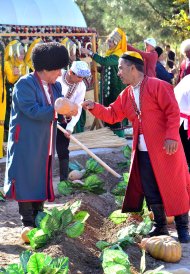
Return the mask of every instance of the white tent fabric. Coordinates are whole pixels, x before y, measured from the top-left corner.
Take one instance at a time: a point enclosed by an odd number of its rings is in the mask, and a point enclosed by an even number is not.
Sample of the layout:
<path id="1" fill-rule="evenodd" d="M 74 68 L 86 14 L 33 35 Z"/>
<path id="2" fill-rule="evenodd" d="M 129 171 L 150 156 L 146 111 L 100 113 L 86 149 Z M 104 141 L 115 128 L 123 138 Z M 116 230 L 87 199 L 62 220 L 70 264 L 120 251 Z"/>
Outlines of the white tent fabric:
<path id="1" fill-rule="evenodd" d="M 18 25 L 41 26 L 56 26 L 54 25 L 62 26 L 83 27 L 87 27 L 86 23 L 82 14 L 79 8 L 73 0 L 0 0 L 0 24 L 13 25 Z"/>

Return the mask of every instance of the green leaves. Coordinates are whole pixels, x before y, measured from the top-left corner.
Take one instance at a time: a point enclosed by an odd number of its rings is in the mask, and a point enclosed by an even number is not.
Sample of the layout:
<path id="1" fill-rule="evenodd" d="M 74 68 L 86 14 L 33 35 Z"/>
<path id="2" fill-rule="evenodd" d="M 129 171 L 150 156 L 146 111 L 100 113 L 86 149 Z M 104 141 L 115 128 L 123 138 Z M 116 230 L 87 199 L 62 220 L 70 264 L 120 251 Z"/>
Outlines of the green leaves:
<path id="1" fill-rule="evenodd" d="M 27 272 L 34 274 L 36 274 L 40 273 L 40 272 L 43 268 L 43 267 L 47 266 L 51 263 L 52 259 L 50 256 L 46 255 L 43 253 L 35 253 L 32 255 L 31 256 L 27 265 Z"/>
<path id="2" fill-rule="evenodd" d="M 94 193 L 99 194 L 100 194 L 104 192 L 103 187 L 104 183 L 103 182 L 98 176 L 94 174 L 95 175 L 91 175 L 85 179 L 84 184 L 82 187 L 84 190 L 87 190 Z"/>
<path id="3" fill-rule="evenodd" d="M 70 195 L 73 191 L 73 186 L 71 182 L 67 181 L 62 181 L 58 183 L 58 192 L 61 194 L 65 196 Z"/>
<path id="4" fill-rule="evenodd" d="M 24 274 L 24 272 L 21 265 L 19 264 L 12 264 L 8 266 L 5 273 L 8 274 Z"/>
<path id="5" fill-rule="evenodd" d="M 89 215 L 87 211 L 81 211 L 77 213 L 76 212 L 79 208 L 81 204 L 81 201 L 77 201 L 68 207 L 67 203 L 63 209 L 59 210 L 55 207 L 49 212 L 46 212 L 42 219 L 43 214 L 40 212 L 36 219 L 37 219 L 36 223 L 38 223 L 38 227 L 31 230 L 28 234 L 31 246 L 34 250 L 43 246 L 57 233 L 63 230 L 67 235 L 68 237 L 75 238 L 79 236 L 84 232 L 85 222 L 88 219 Z M 28 254 L 28 258 L 29 256 L 31 254 Z"/>
<path id="6" fill-rule="evenodd" d="M 103 252 L 103 262 L 102 264 L 104 271 L 105 274 L 130 274 L 130 263 L 128 257 L 128 256 L 123 250 L 119 250 L 105 249 Z"/>
<path id="7" fill-rule="evenodd" d="M 1 191 L 0 192 L 0 201 L 5 202 L 5 197 Z"/>
<path id="8" fill-rule="evenodd" d="M 82 223 L 78 221 L 76 222 L 75 223 L 68 226 L 65 230 L 67 236 L 71 238 L 75 238 L 80 236 L 84 231 L 84 225 L 85 227 L 84 223 Z"/>
<path id="9" fill-rule="evenodd" d="M 51 237 L 47 234 L 41 229 L 36 228 L 32 230 L 28 233 L 28 237 L 30 241 L 30 244 L 33 249 L 37 249 L 43 246 L 47 243 L 50 238 Z"/>
<path id="10" fill-rule="evenodd" d="M 6 269 L 2 268 L 0 268 L 0 273 L 9 274 L 27 274 L 25 273 L 32 274 L 68 274 L 69 268 L 69 261 L 68 257 L 64 257 L 56 258 L 52 259 L 49 255 L 42 253 L 31 253 L 33 252 L 27 250 L 21 253 L 20 258 L 21 264 L 13 264 L 9 265 Z"/>
<path id="11" fill-rule="evenodd" d="M 118 224 L 122 223 L 127 219 L 128 215 L 126 213 L 122 213 L 121 210 L 117 210 L 113 212 L 112 212 L 109 217 L 110 220 L 116 224 Z"/>
<path id="12" fill-rule="evenodd" d="M 124 157 L 126 158 L 130 158 L 131 156 L 131 148 L 127 145 L 128 146 L 124 147 L 123 152 Z"/>
<path id="13" fill-rule="evenodd" d="M 96 247 L 101 250 L 105 250 L 104 249 L 110 246 L 110 243 L 109 243 L 105 241 L 99 241 L 96 243 Z"/>
<path id="14" fill-rule="evenodd" d="M 87 177 L 88 176 L 91 174 L 100 174 L 104 172 L 104 169 L 97 161 L 92 158 L 91 157 L 88 161 L 87 159 L 86 165 L 85 167 L 86 171 L 83 177 Z"/>
<path id="15" fill-rule="evenodd" d="M 32 252 L 28 250 L 24 251 L 23 251 L 20 256 L 20 260 L 22 267 L 22 268 L 24 271 L 25 274 L 27 271 L 27 265 L 31 255 L 32 255 Z"/>

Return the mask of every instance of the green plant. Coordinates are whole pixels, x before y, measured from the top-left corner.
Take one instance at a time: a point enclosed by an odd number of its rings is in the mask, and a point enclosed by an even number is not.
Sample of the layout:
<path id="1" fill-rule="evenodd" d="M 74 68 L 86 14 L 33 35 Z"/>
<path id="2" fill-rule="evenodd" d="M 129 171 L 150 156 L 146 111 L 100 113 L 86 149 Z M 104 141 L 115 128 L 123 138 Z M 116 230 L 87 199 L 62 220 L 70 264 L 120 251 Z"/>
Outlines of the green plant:
<path id="1" fill-rule="evenodd" d="M 88 212 L 84 211 L 79 212 L 75 214 L 80 206 L 80 202 L 76 201 L 75 203 L 70 206 L 66 205 L 63 209 L 59 210 L 55 207 L 50 211 L 46 211 L 44 216 L 44 212 L 38 214 L 36 218 L 36 222 L 37 228 L 32 229 L 27 235 L 30 241 L 30 245 L 34 250 L 43 246 L 57 233 L 63 232 L 69 237 L 75 238 L 81 235 L 84 231 L 85 222 L 89 216 Z"/>
<path id="2" fill-rule="evenodd" d="M 130 268 L 130 263 L 128 257 L 128 255 L 120 248 L 115 250 L 107 248 L 103 252 L 103 257 L 102 266 L 105 274 L 129 274 L 131 273 Z"/>
<path id="3" fill-rule="evenodd" d="M 129 173 L 127 172 L 125 173 L 123 173 L 123 177 L 122 181 L 121 181 L 112 189 L 111 193 L 115 195 L 116 196 L 124 196 L 125 194 L 126 188 L 128 184 L 129 178 Z"/>
<path id="4" fill-rule="evenodd" d="M 5 202 L 5 197 L 1 191 L 0 192 L 0 200 L 1 202 Z"/>
<path id="5" fill-rule="evenodd" d="M 67 274 L 69 270 L 69 261 L 68 257 L 65 257 L 53 258 L 43 253 L 32 253 L 32 252 L 27 250 L 27 251 L 22 252 L 20 256 L 20 263 L 18 264 L 11 264 L 6 268 L 0 268 L 0 273 L 9 274 L 39 274 Z"/>
<path id="6" fill-rule="evenodd" d="M 126 159 L 126 161 L 124 162 L 117 163 L 119 164 L 117 165 L 121 168 L 129 168 L 131 160 L 131 149 L 127 144 L 127 146 L 123 148 L 123 154 Z"/>
<path id="7" fill-rule="evenodd" d="M 84 182 L 80 181 L 81 180 L 69 181 L 63 181 L 59 183 L 58 184 L 58 189 L 59 193 L 65 196 L 69 195 L 72 193 L 73 193 L 78 190 L 83 191 L 87 191 L 98 194 L 102 194 L 104 191 L 103 187 L 104 183 L 99 177 L 98 175 L 94 174 L 87 176 L 86 178 L 85 176 Z"/>

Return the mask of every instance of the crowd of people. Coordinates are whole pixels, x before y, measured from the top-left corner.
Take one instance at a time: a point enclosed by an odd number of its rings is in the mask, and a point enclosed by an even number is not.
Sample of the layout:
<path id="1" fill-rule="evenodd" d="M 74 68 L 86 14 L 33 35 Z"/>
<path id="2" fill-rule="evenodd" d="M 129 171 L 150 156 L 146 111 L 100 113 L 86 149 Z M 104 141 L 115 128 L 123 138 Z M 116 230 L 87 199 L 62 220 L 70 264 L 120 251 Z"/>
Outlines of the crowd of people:
<path id="1" fill-rule="evenodd" d="M 23 228 L 28 227 L 35 227 L 35 217 L 39 211 L 43 211 L 43 205 L 46 200 L 54 201 L 54 194 L 52 180 L 52 168 L 55 149 L 58 155 L 60 171 L 60 181 L 68 179 L 69 154 L 69 138 L 75 127 L 80 120 L 82 109 L 90 111 L 95 117 L 103 121 L 119 136 L 123 136 L 128 120 L 133 126 L 133 149 L 129 180 L 122 208 L 122 212 L 130 212 L 141 211 L 144 197 L 148 206 L 154 212 L 154 225 L 149 236 L 168 235 L 166 216 L 174 216 L 179 242 L 186 243 L 190 241 L 188 226 L 188 216 L 190 201 L 190 108 L 190 89 L 188 84 L 190 75 L 190 39 L 183 41 L 180 47 L 184 57 L 178 72 L 176 66 L 175 54 L 167 44 L 165 49 L 157 45 L 156 39 L 149 37 L 144 40 L 145 50 L 140 50 L 127 42 L 123 29 L 117 28 L 112 31 L 106 41 L 108 49 L 104 57 L 87 48 L 80 48 L 81 53 L 88 56 L 99 65 L 100 81 L 99 103 L 89 100 L 85 100 L 86 87 L 91 79 L 91 69 L 87 63 L 76 58 L 76 49 L 73 42 L 66 37 L 61 43 L 53 42 L 44 43 L 40 38 L 33 41 L 26 54 L 22 44 L 15 39 L 5 47 L 0 43 L 1 59 L 0 75 L 1 80 L 0 101 L 1 112 L 0 121 L 0 158 L 3 157 L 3 150 L 4 130 L 8 139 L 6 168 L 4 189 L 6 197 L 15 199 L 18 203 Z M 56 112 L 54 106 L 55 100 L 60 97 L 64 97 L 78 105 L 78 112 L 68 112 L 66 116 Z M 58 123 L 68 132 L 64 134 L 55 128 Z"/>

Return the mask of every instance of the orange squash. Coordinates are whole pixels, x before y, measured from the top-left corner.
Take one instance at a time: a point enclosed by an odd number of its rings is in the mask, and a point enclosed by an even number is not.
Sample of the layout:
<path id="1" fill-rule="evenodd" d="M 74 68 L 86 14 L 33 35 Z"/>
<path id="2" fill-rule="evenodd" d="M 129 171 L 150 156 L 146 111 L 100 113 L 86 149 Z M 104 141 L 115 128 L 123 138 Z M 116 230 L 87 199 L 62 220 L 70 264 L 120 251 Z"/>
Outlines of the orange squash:
<path id="1" fill-rule="evenodd" d="M 31 226 L 27 227 L 24 227 L 22 230 L 21 235 L 21 239 L 26 243 L 30 243 L 30 241 L 27 235 L 28 232 L 34 228 L 35 227 L 29 227 Z"/>
<path id="2" fill-rule="evenodd" d="M 182 253 L 182 251 L 181 244 L 169 236 L 161 235 L 163 236 L 156 236 L 149 238 L 144 238 L 141 242 L 141 247 L 145 249 L 151 256 L 157 259 L 162 260 L 166 262 L 177 262 L 181 259 Z"/>
<path id="3" fill-rule="evenodd" d="M 70 116 L 75 116 L 78 112 L 78 106 L 77 104 L 70 101 L 69 99 L 60 97 L 61 98 L 56 99 L 54 106 L 56 112 L 63 115 Z"/>

